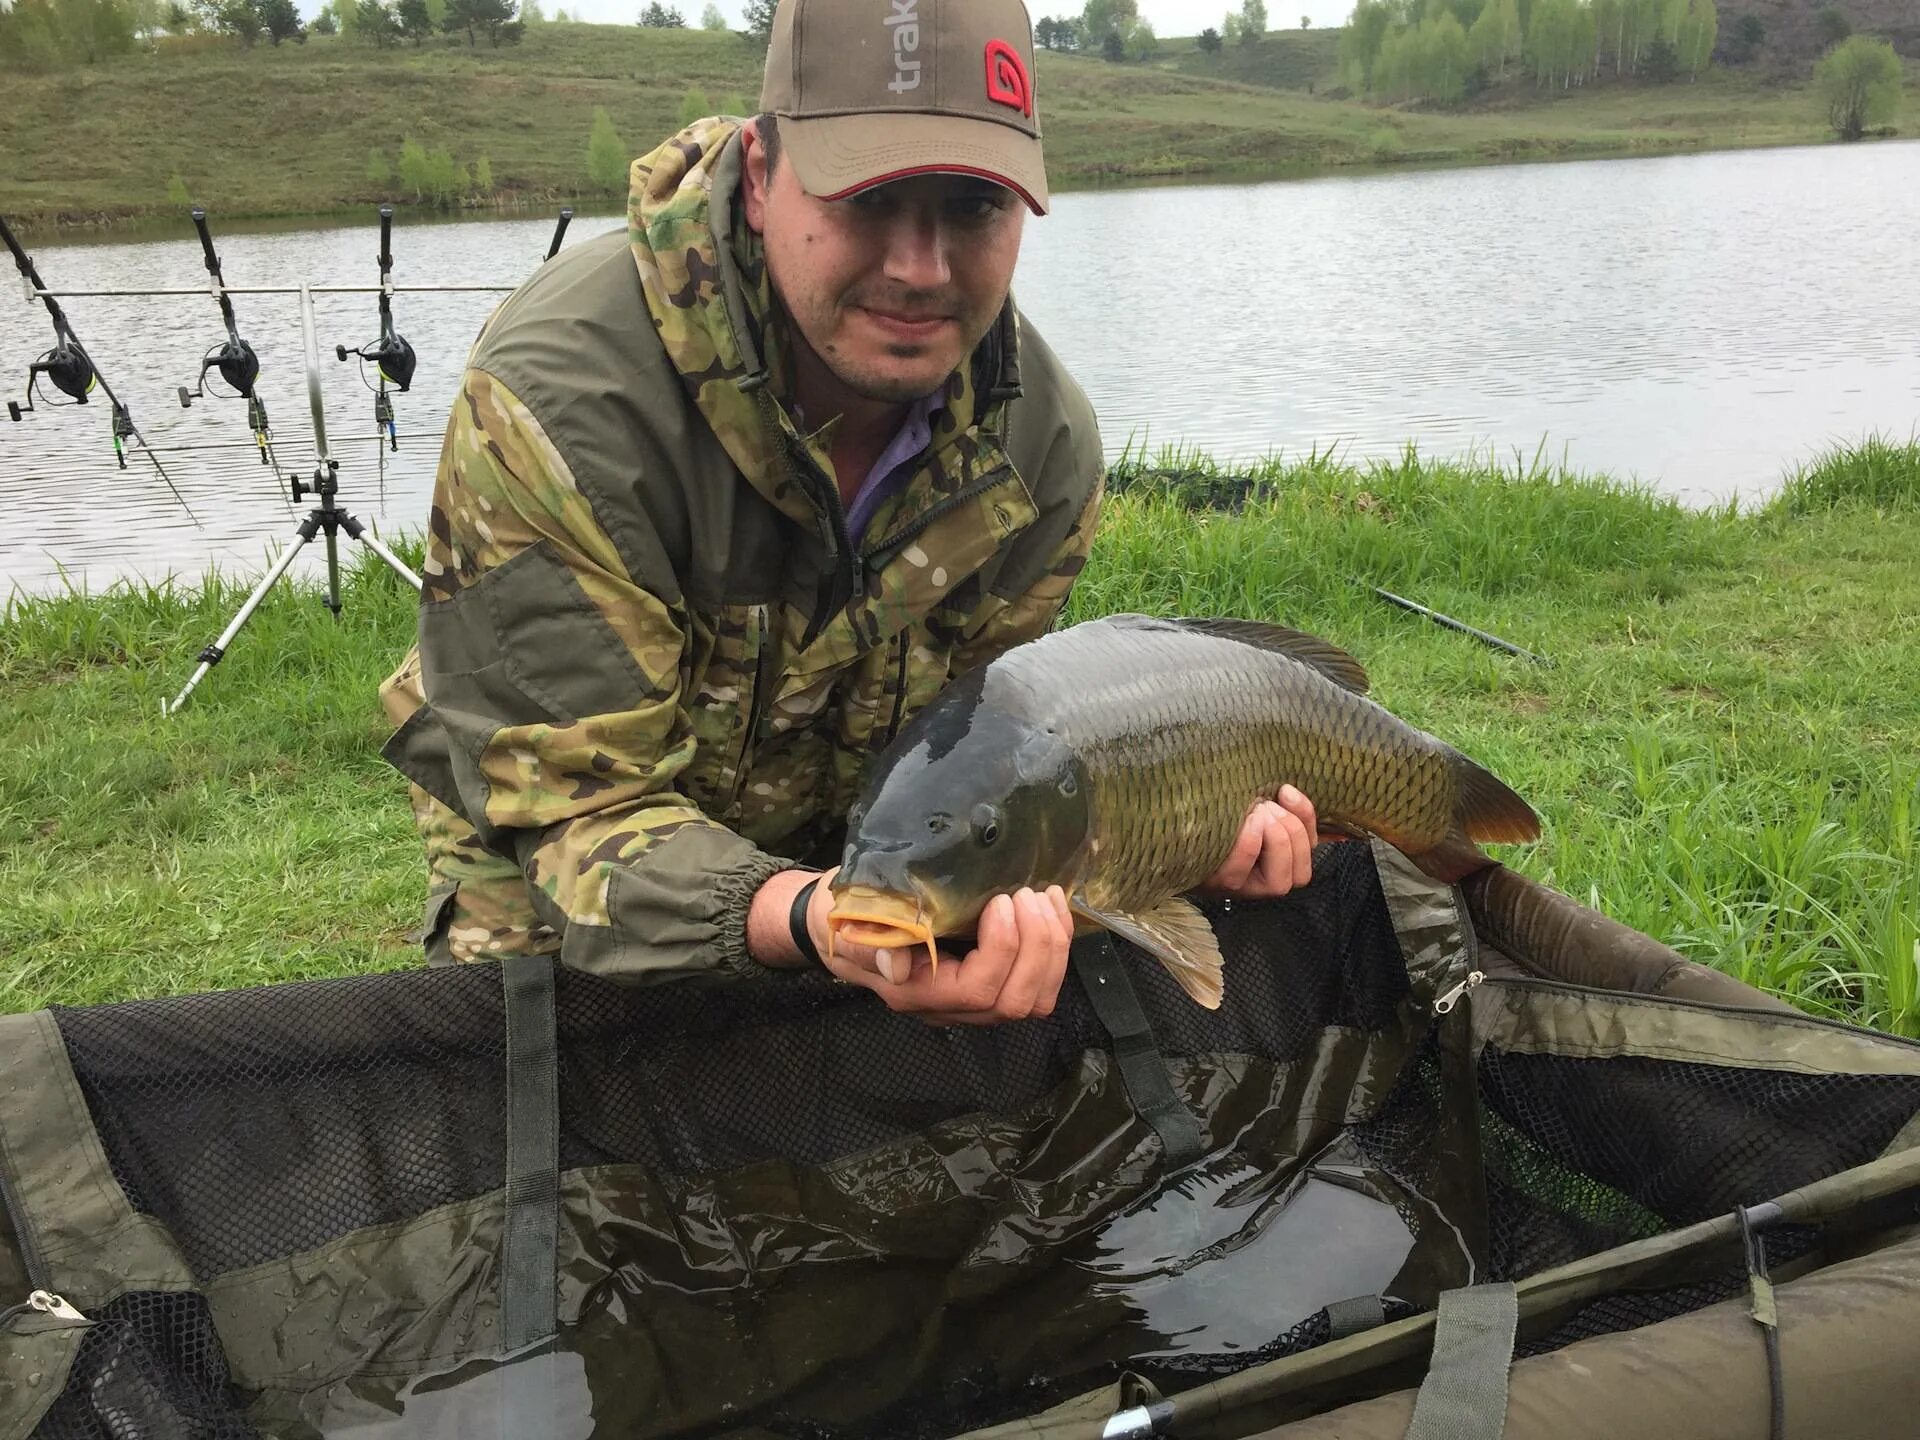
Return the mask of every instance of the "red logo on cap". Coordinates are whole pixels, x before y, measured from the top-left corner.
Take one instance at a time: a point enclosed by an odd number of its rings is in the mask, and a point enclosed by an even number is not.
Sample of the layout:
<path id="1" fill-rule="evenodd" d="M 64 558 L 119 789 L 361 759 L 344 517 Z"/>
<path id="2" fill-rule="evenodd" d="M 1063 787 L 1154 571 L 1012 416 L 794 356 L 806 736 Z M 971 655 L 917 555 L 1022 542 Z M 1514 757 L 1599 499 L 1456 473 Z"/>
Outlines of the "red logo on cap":
<path id="1" fill-rule="evenodd" d="M 1029 118 L 1033 115 L 1032 86 L 1026 66 L 1017 50 L 1005 40 L 995 39 L 987 43 L 985 54 L 987 95 L 991 100 L 1020 111 Z"/>

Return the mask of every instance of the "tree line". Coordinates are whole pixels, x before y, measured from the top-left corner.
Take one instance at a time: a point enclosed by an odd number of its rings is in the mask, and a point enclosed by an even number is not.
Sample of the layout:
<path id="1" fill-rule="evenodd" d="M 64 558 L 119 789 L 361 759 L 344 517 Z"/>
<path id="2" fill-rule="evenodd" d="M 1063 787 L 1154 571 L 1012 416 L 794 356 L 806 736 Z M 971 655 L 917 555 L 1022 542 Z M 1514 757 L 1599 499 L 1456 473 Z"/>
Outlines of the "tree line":
<path id="1" fill-rule="evenodd" d="M 495 46 L 518 42 L 527 26 L 569 22 L 568 10 L 559 8 L 549 17 L 538 0 L 327 0 L 311 23 L 303 20 L 295 0 L 16 0 L 9 6 L 0 0 L 0 67 L 39 72 L 99 62 L 130 53 L 159 36 L 222 35 L 249 49 L 260 43 L 305 43 L 309 35 L 340 36 L 381 48 L 407 43 L 418 46 L 437 34 L 475 46 L 483 39 Z M 651 0 L 638 11 L 636 24 L 649 28 L 687 28 L 688 22 L 678 6 Z M 729 22 L 713 0 L 708 0 L 699 18 L 702 29 L 727 31 Z M 750 0 L 749 25 L 759 9 L 770 28 L 773 0 Z"/>
<path id="2" fill-rule="evenodd" d="M 1531 75 L 1538 87 L 1568 89 L 1604 74 L 1660 81 L 1695 75 L 1709 64 L 1719 29 L 1715 0 L 1358 0 L 1341 40 L 1342 77 L 1352 88 L 1389 101 L 1454 101 L 1514 74 Z"/>
<path id="3" fill-rule="evenodd" d="M 1034 26 L 1035 41 L 1042 49 L 1098 55 L 1112 62 L 1148 60 L 1159 53 L 1159 41 L 1150 22 L 1140 15 L 1137 0 L 1088 0 L 1079 16 L 1044 16 Z M 1209 26 L 1196 41 L 1202 50 L 1219 51 L 1224 31 L 1225 41 L 1253 44 L 1268 32 L 1268 16 L 1264 0 L 1244 0 L 1240 7 L 1227 13 L 1219 30 Z"/>

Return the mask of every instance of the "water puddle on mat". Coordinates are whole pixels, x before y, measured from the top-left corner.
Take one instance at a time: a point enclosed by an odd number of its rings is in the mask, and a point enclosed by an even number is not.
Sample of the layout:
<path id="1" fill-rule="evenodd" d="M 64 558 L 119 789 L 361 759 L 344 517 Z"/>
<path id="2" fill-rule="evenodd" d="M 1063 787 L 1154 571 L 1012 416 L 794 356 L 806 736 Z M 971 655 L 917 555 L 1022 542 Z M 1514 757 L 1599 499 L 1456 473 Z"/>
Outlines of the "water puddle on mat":
<path id="1" fill-rule="evenodd" d="M 593 1406 L 584 1357 L 542 1344 L 501 1358 L 474 1361 L 448 1371 L 392 1382 L 398 1389 L 374 1394 L 366 1381 L 331 1389 L 312 1400 L 311 1421 L 326 1440 L 573 1440 L 586 1440 L 594 1434 Z"/>
<path id="2" fill-rule="evenodd" d="M 1302 1175 L 1284 1181 L 1232 1154 L 1211 1157 L 1114 1217 L 1077 1263 L 1100 1277 L 1089 1294 L 1125 1304 L 1140 1332 L 1131 1352 L 1140 1360 L 1193 1355 L 1227 1355 L 1261 1349 L 1334 1301 L 1386 1294 L 1414 1248 L 1414 1235 L 1393 1202 L 1399 1188 L 1339 1143 Z"/>

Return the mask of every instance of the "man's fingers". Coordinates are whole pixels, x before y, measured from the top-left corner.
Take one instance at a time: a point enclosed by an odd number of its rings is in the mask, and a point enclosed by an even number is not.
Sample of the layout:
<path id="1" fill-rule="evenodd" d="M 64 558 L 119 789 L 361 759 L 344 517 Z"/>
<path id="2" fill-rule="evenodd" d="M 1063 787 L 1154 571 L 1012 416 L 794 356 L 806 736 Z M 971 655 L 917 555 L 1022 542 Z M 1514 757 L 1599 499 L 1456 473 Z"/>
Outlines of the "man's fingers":
<path id="1" fill-rule="evenodd" d="M 1257 802 L 1249 810 L 1227 856 L 1204 884 L 1204 888 L 1227 892 L 1236 891 L 1244 887 L 1260 859 L 1263 828 L 1261 813 L 1262 802 Z"/>
<path id="2" fill-rule="evenodd" d="M 1283 894 L 1310 880 L 1312 842 L 1309 830 L 1296 814 L 1282 810 L 1271 823 L 1268 842 L 1273 852 L 1270 883 L 1276 894 Z"/>
<path id="3" fill-rule="evenodd" d="M 1290 784 L 1282 786 L 1275 801 L 1283 811 L 1294 816 L 1300 821 L 1309 840 L 1309 848 L 1320 842 L 1317 826 L 1317 812 L 1310 798 Z"/>
<path id="4" fill-rule="evenodd" d="M 998 895 L 988 902 L 978 927 L 977 946 L 955 970 L 955 980 L 948 981 L 945 969 L 935 982 L 944 990 L 946 984 L 954 984 L 956 989 L 940 996 L 961 1010 L 983 1010 L 991 1007 L 1004 986 L 1017 958 L 1020 940 L 1020 928 L 1015 903 L 1010 895 Z"/>
<path id="5" fill-rule="evenodd" d="M 1037 1018 L 1049 1017 L 1056 1007 L 1060 990 L 1064 983 L 1074 935 L 1074 923 L 1070 907 L 1062 887 L 1057 885 L 1049 887 L 1043 898 L 1050 914 L 1058 946 L 1056 958 L 1050 969 L 1048 980 L 1043 984 L 1030 1013 Z"/>
<path id="6" fill-rule="evenodd" d="M 1261 837 L 1260 860 L 1255 872 L 1249 877 L 1248 892 L 1261 897 L 1283 894 L 1291 887 L 1293 867 L 1290 845 L 1286 831 L 1287 815 L 1276 806 L 1268 803 L 1260 807 Z"/>
<path id="7" fill-rule="evenodd" d="M 1063 890 L 1057 885 L 1042 893 L 1027 889 L 993 898 L 979 917 L 976 946 L 962 961 L 943 950 L 937 973 L 920 950 L 865 951 L 862 947 L 846 947 L 829 966 L 840 977 L 875 992 L 890 1009 L 937 1025 L 994 1023 L 1052 1014 L 1066 973 L 1074 927 L 1071 909 Z"/>
<path id="8" fill-rule="evenodd" d="M 1020 947 L 1013 967 L 992 1009 L 1000 1018 L 1019 1019 L 1034 1014 L 1044 999 L 1050 1008 L 1063 978 L 1070 932 L 1061 925 L 1055 901 L 1050 895 L 1024 889 L 1015 897 L 1020 926 Z"/>

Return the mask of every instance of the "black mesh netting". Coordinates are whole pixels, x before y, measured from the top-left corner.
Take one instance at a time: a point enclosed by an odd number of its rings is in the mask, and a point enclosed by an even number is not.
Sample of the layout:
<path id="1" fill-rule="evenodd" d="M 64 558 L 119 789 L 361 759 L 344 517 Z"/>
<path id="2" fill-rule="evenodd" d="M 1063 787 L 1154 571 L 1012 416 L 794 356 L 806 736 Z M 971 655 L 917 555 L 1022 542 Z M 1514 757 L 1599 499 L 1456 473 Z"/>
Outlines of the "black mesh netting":
<path id="1" fill-rule="evenodd" d="M 503 1184 L 505 1024 L 497 969 L 481 965 L 58 1011 L 59 1025 L 113 1171 L 136 1209 L 162 1219 L 201 1278 L 300 1251 L 364 1226 L 405 1219 Z M 1058 1086 L 1104 1033 L 1072 984 L 1052 1019 L 1010 1027 L 936 1029 L 892 1016 L 862 992 L 813 976 L 772 976 L 750 985 L 625 987 L 563 969 L 557 983 L 562 1168 L 634 1162 L 672 1180 L 774 1159 L 810 1165 L 870 1149 L 963 1114 L 1017 1114 Z M 1371 860 L 1359 845 L 1336 849 L 1311 888 L 1284 902 L 1285 933 L 1272 923 L 1273 905 L 1213 905 L 1229 977 L 1229 1003 L 1212 1013 L 1192 1004 L 1149 956 L 1120 947 L 1167 1054 L 1236 1052 L 1285 1061 L 1305 1054 L 1329 1025 L 1375 1031 L 1390 1021 L 1408 986 Z"/>
<path id="2" fill-rule="evenodd" d="M 1920 1077 L 1810 1074 L 1622 1057 L 1599 1059 L 1502 1052 L 1489 1046 L 1481 1055 L 1479 1078 L 1490 1231 L 1490 1278 L 1517 1279 L 1635 1240 L 1733 1211 L 1875 1158 L 1920 1107 Z M 1731 1246 L 1720 1269 L 1660 1287 L 1606 1296 L 1583 1307 L 1550 1333 L 1522 1345 L 1520 1354 L 1539 1354 L 1585 1338 L 1656 1322 L 1736 1296 L 1748 1282 L 1742 1257 Z M 1816 1230 L 1786 1226 L 1766 1238 L 1772 1263 L 1805 1253 L 1819 1239 Z"/>
<path id="3" fill-rule="evenodd" d="M 504 1013 L 498 972 L 490 967 L 365 977 L 56 1012 L 61 1032 L 114 1174 L 135 1209 L 162 1219 L 201 1278 L 303 1250 L 360 1227 L 397 1220 L 501 1186 L 505 1130 Z"/>
<path id="4" fill-rule="evenodd" d="M 198 1295 L 137 1292 L 123 1296 L 89 1315 L 94 1322 L 80 1343 L 63 1390 L 33 1431 L 33 1440 L 256 1440 L 257 1432 L 241 1417 L 243 1397 L 234 1387 L 204 1299 Z"/>
<path id="5" fill-rule="evenodd" d="M 1797 1073 L 1625 1057 L 1598 1059 L 1502 1052 L 1489 1046 L 1478 1068 L 1491 1205 L 1491 1268 L 1496 1278 L 1516 1278 L 1617 1244 L 1726 1213 L 1873 1159 L 1920 1107 L 1920 1077 Z"/>

